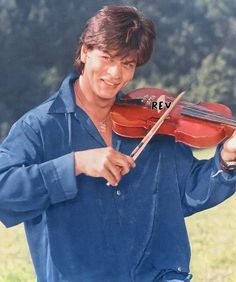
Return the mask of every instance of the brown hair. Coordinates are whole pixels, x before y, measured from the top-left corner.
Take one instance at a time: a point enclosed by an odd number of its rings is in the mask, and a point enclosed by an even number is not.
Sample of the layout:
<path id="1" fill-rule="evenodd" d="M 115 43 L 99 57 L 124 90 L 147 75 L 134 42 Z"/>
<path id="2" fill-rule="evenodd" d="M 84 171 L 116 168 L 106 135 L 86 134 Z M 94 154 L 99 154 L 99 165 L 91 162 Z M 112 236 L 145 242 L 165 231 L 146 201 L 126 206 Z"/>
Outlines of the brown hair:
<path id="1" fill-rule="evenodd" d="M 78 47 L 76 51 L 76 56 L 75 65 L 81 73 L 85 65 L 81 60 L 81 47 L 84 45 L 87 49 L 91 50 L 95 48 L 105 51 L 113 50 L 117 51 L 116 56 L 128 56 L 131 52 L 135 52 L 137 60 L 137 66 L 141 66 L 148 62 L 152 54 L 155 36 L 155 29 L 152 21 L 143 17 L 134 6 L 104 6 L 96 15 L 89 19 L 81 36 Z"/>

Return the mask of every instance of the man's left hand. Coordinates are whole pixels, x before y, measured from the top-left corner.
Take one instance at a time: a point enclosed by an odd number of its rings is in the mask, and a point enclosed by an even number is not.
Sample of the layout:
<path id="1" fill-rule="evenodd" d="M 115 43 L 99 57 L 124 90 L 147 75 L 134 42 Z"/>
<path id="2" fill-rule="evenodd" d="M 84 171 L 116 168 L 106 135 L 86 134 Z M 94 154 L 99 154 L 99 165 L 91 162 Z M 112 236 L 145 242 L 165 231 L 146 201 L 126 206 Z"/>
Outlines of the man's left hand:
<path id="1" fill-rule="evenodd" d="M 221 157 L 224 162 L 231 162 L 235 161 L 236 163 L 236 130 L 235 130 L 232 136 L 224 143 L 223 148 L 221 151 Z"/>

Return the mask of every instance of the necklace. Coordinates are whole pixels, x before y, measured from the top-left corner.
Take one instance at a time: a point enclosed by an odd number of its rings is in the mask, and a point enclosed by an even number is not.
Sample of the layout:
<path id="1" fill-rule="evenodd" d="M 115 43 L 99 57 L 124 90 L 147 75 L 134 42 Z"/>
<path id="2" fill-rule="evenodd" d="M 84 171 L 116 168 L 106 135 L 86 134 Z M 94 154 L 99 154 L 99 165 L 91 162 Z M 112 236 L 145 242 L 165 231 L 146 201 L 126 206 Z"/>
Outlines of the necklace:
<path id="1" fill-rule="evenodd" d="M 98 128 L 99 126 L 98 130 L 103 133 L 105 133 L 107 130 L 108 125 L 108 121 L 107 118 L 108 120 L 108 116 L 104 121 L 100 121 L 98 124 Z"/>
<path id="2" fill-rule="evenodd" d="M 95 118 L 95 117 L 84 103 L 82 100 L 82 99 L 79 94 L 79 90 L 78 79 L 75 81 L 74 88 L 76 98 L 76 102 L 89 116 L 94 123 L 96 127 L 100 133 L 106 133 L 107 131 L 110 127 L 110 117 L 109 112 L 106 116 L 102 121 Z"/>

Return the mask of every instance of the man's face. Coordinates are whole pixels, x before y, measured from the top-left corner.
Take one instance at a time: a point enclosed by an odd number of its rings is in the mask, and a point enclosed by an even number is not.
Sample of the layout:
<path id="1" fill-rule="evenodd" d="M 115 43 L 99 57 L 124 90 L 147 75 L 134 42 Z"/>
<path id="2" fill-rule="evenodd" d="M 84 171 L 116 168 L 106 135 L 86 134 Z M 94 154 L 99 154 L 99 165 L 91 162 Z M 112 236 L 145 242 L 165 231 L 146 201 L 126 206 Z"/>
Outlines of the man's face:
<path id="1" fill-rule="evenodd" d="M 116 94 L 130 82 L 133 78 L 136 66 L 136 59 L 132 56 L 125 57 L 115 56 L 115 52 L 109 51 L 102 51 L 98 49 L 87 50 L 82 47 L 81 58 L 85 65 L 83 73 L 80 77 L 80 82 L 85 94 L 90 95 L 95 95 L 97 98 L 110 99 L 114 100 Z"/>

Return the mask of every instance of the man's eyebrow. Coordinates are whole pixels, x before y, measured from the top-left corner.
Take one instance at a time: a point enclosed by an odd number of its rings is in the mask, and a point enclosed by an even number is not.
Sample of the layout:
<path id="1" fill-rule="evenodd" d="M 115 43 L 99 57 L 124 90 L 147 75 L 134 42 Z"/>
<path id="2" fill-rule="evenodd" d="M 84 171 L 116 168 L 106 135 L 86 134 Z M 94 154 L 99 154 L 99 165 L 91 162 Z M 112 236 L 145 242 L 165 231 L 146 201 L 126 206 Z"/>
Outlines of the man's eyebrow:
<path id="1" fill-rule="evenodd" d="M 133 58 L 131 59 L 125 58 L 121 59 L 126 62 L 124 63 L 137 63 L 137 59 Z"/>
<path id="2" fill-rule="evenodd" d="M 111 57 L 115 57 L 116 56 L 107 50 L 104 50 L 101 52 L 105 53 Z"/>

